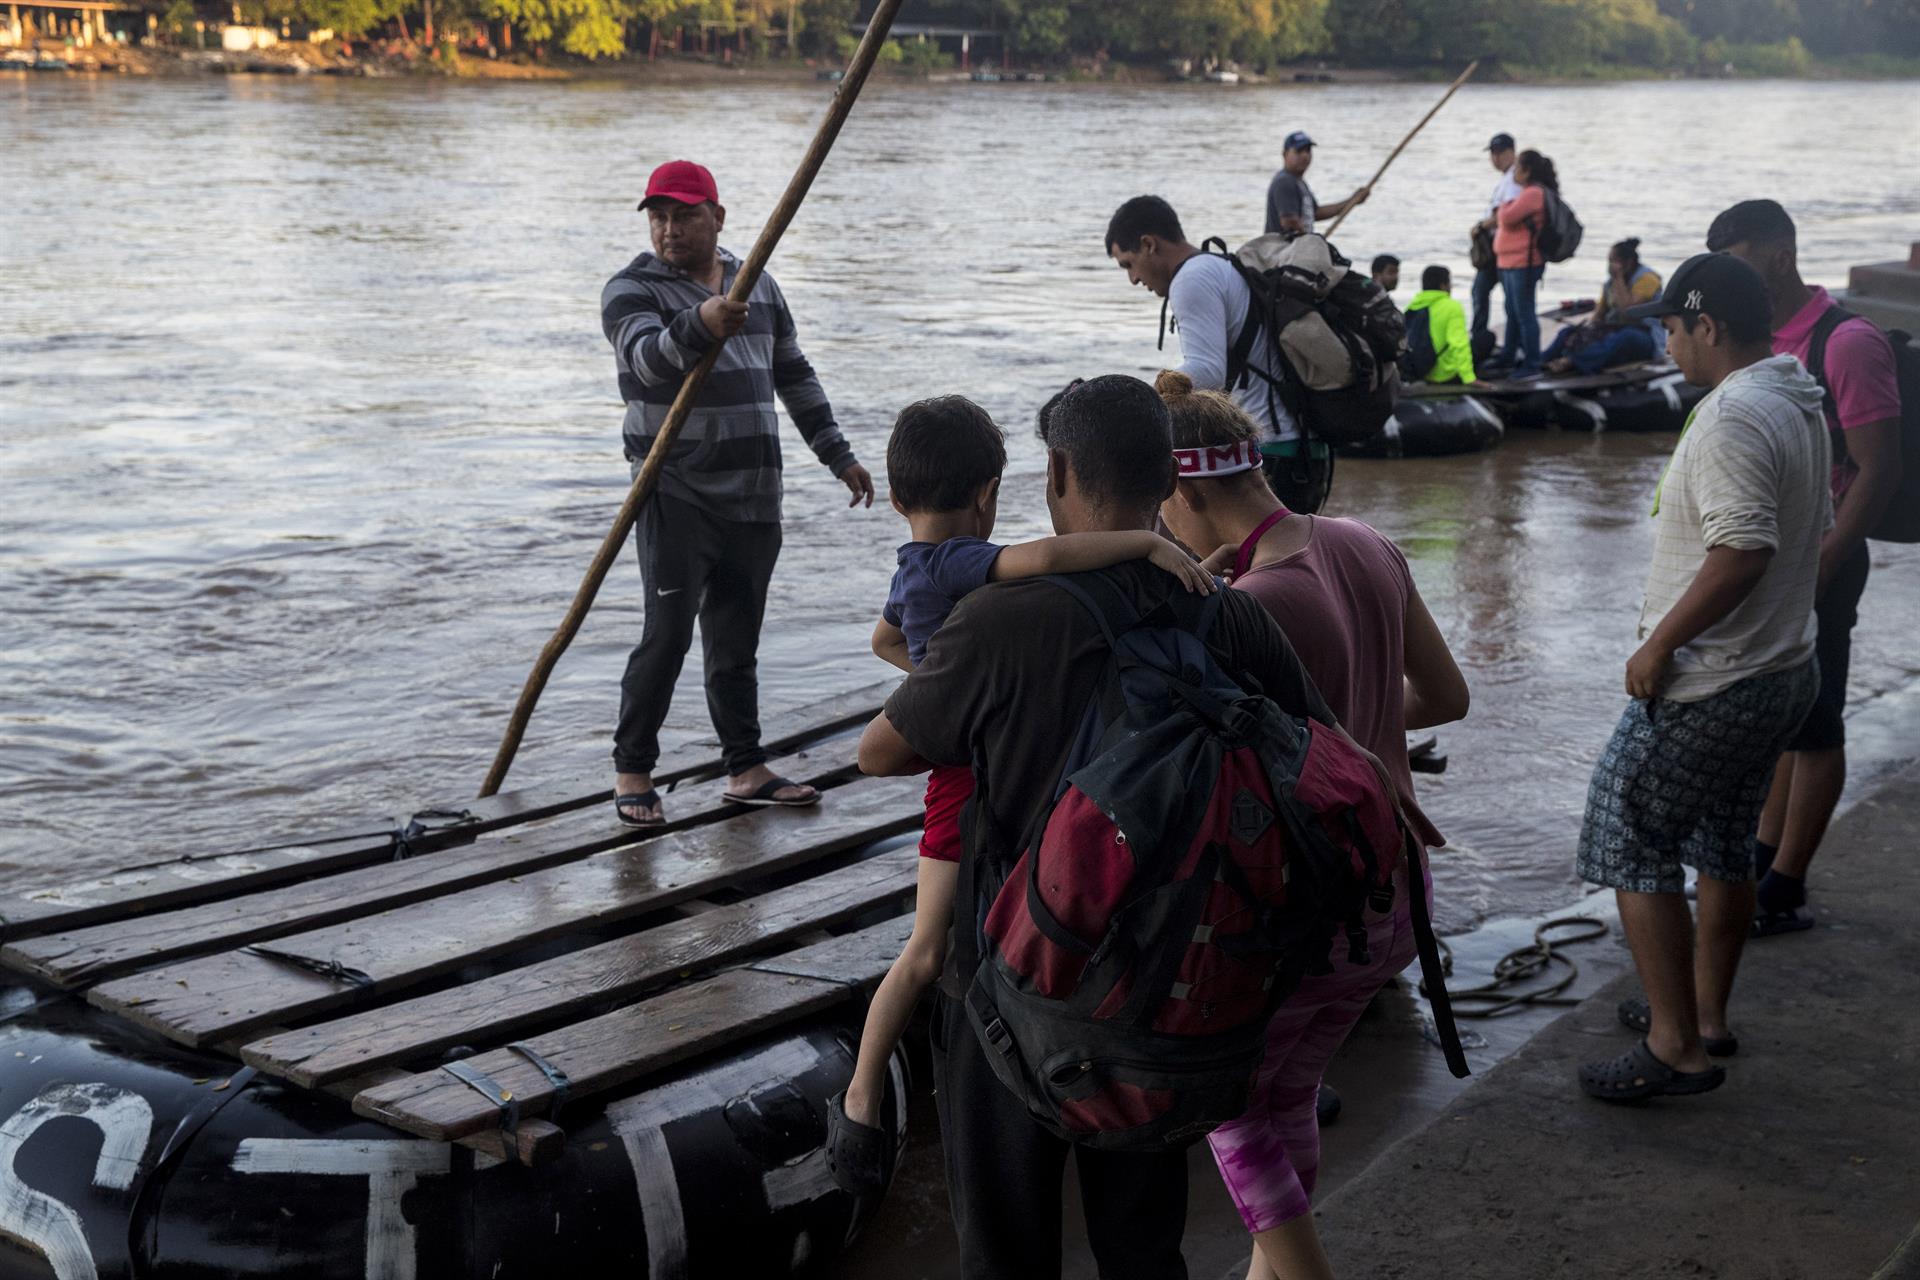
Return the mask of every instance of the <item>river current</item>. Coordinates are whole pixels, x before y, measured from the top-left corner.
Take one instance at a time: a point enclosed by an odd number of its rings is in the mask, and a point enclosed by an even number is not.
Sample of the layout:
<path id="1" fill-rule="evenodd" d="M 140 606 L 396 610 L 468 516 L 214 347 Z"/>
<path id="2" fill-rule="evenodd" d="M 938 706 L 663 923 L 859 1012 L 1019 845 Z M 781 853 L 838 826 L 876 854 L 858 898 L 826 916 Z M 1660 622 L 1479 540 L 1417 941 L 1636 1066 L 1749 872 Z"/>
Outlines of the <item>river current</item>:
<path id="1" fill-rule="evenodd" d="M 725 242 L 744 254 L 810 136 L 830 88 L 812 82 L 488 84 L 247 78 L 143 81 L 9 76 L 0 79 L 0 868 L 9 891 L 174 853 L 234 847 L 473 794 L 531 660 L 557 620 L 626 486 L 611 355 L 598 327 L 599 289 L 646 241 L 635 201 L 654 162 L 690 155 L 715 169 L 730 216 Z M 988 406 L 1011 436 L 1001 538 L 1044 533 L 1034 409 L 1072 376 L 1156 370 L 1158 305 L 1104 259 L 1101 230 L 1119 200 L 1149 190 L 1173 199 L 1194 236 L 1254 234 L 1282 136 L 1306 127 L 1321 145 L 1310 180 L 1325 201 L 1357 185 L 1439 92 L 1430 85 L 1109 87 L 884 83 L 871 87 L 772 265 L 852 442 L 879 476 L 890 418 L 910 398 L 960 391 Z M 1330 512 L 1364 518 L 1399 540 L 1475 688 L 1472 718 L 1441 733 L 1451 771 L 1421 781 L 1423 802 L 1456 846 L 1436 862 L 1444 924 L 1546 910 L 1579 896 L 1570 857 L 1587 775 L 1618 711 L 1649 544 L 1647 500 L 1672 438 L 1529 433 L 1471 458 L 1341 463 Z M 1837 285 L 1849 264 L 1901 256 L 1920 223 L 1912 84 L 1648 83 L 1589 87 L 1470 86 L 1431 125 L 1337 238 L 1348 254 L 1465 265 L 1464 232 L 1492 188 L 1484 140 L 1503 128 L 1554 157 L 1589 247 L 1542 286 L 1545 300 L 1596 293 L 1606 243 L 1630 234 L 1662 272 L 1698 248 L 1713 213 L 1740 197 L 1775 194 L 1800 218 L 1807 275 Z M 760 661 L 766 707 L 793 706 L 885 674 L 865 646 L 905 525 L 884 506 L 860 512 L 789 432 L 785 543 Z M 524 786 L 603 758 L 625 652 L 640 630 L 638 571 L 628 556 L 547 691 L 510 783 Z M 1906 686 L 1919 668 L 1920 554 L 1878 546 L 1852 673 L 1857 704 Z M 697 651 L 682 682 L 672 728 L 702 730 Z"/>

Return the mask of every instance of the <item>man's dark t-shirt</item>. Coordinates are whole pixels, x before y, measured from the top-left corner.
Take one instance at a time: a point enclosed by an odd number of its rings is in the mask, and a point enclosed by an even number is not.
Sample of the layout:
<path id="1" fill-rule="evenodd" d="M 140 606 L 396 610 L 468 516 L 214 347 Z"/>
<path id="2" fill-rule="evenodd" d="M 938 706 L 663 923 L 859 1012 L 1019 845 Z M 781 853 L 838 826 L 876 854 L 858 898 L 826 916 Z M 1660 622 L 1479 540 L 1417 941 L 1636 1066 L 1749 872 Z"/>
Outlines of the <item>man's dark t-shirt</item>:
<path id="1" fill-rule="evenodd" d="M 1303 219 L 1306 231 L 1311 231 L 1317 215 L 1317 201 L 1305 180 L 1284 170 L 1277 171 L 1268 190 L 1265 230 L 1268 235 L 1283 231 L 1282 219 L 1287 216 Z"/>
<path id="2" fill-rule="evenodd" d="M 1004 839 L 1017 841 L 1052 804 L 1059 775 L 1106 668 L 1109 650 L 1093 616 L 1069 593 L 1039 579 L 993 583 L 963 598 L 929 645 L 925 658 L 886 704 L 887 719 L 917 753 L 934 765 L 966 765 L 977 759 L 984 762 L 986 815 Z M 1227 590 L 1209 634 L 1209 646 L 1228 673 L 1254 683 L 1283 709 L 1331 724 L 1335 722 L 1282 631 L 1250 593 Z M 1124 589 L 1143 614 L 1185 588 L 1172 576 L 1141 560 L 1101 572 Z"/>

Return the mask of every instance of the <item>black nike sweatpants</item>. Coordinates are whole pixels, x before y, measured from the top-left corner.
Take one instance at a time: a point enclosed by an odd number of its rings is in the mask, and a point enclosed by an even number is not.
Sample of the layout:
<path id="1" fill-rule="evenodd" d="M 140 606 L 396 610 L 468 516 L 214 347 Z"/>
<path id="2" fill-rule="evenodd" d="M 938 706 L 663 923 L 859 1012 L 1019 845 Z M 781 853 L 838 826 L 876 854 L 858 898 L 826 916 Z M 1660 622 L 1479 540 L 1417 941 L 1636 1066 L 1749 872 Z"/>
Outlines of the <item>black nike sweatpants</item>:
<path id="1" fill-rule="evenodd" d="M 738 774 L 765 761 L 758 718 L 757 653 L 769 582 L 783 542 L 779 523 L 724 520 L 695 505 L 656 493 L 636 522 L 635 538 L 646 595 L 643 637 L 629 657 L 623 678 L 613 758 L 618 771 L 651 773 L 659 759 L 659 731 L 666 718 L 697 620 L 702 640 L 707 703 L 729 774 Z"/>

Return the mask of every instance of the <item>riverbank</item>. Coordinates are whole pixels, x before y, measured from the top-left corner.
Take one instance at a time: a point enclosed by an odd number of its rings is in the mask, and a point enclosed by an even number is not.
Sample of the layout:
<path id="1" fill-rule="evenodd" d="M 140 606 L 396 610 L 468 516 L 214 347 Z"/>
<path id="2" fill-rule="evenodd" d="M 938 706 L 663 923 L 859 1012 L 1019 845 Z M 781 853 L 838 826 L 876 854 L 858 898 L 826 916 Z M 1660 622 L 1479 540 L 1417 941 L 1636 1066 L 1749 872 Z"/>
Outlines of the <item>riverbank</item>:
<path id="1" fill-rule="evenodd" d="M 1698 1098 L 1658 1100 L 1642 1107 L 1609 1106 L 1578 1095 L 1574 1066 L 1632 1043 L 1614 1016 L 1616 1003 L 1639 988 L 1626 972 L 1553 1024 L 1345 1187 L 1326 1198 L 1318 1212 L 1331 1256 L 1342 1274 L 1394 1277 L 1438 1275 L 1519 1280 L 1554 1274 L 1601 1280 L 1666 1276 L 1790 1280 L 1868 1277 L 1907 1240 L 1920 1213 L 1920 1180 L 1913 1163 L 1920 1102 L 1920 1021 L 1912 1018 L 1920 954 L 1911 905 L 1920 894 L 1920 768 L 1910 767 L 1864 798 L 1832 828 L 1813 883 L 1819 926 L 1813 932 L 1754 944 L 1743 961 L 1736 1011 L 1743 1046 L 1722 1089 Z"/>
<path id="2" fill-rule="evenodd" d="M 352 52 L 338 42 L 293 42 L 242 51 L 105 43 L 72 47 L 42 40 L 38 49 L 7 50 L 0 58 L 0 71 L 176 77 L 231 75 L 318 75 L 375 78 L 406 76 L 485 81 L 622 81 L 679 85 L 795 82 L 831 78 L 839 63 L 820 59 L 726 59 L 705 54 L 589 60 L 563 55 L 537 57 L 523 53 L 500 57 L 398 41 L 360 42 Z M 897 80 L 931 82 L 1039 82 L 1089 85 L 1204 85 L 1221 90 L 1284 85 L 1444 83 L 1458 74 L 1454 67 L 1347 66 L 1314 59 L 1261 71 L 1233 70 L 1215 84 L 1198 75 L 1178 76 L 1165 65 L 1083 61 L 1068 65 L 1010 68 L 984 63 L 972 70 L 879 68 L 880 75 Z M 1801 68 L 1724 66 L 1691 72 L 1603 65 L 1569 70 L 1515 66 L 1482 68 L 1481 83 L 1546 86 L 1641 81 L 1780 79 L 1874 81 L 1920 79 L 1920 59 L 1875 57 L 1811 61 Z"/>

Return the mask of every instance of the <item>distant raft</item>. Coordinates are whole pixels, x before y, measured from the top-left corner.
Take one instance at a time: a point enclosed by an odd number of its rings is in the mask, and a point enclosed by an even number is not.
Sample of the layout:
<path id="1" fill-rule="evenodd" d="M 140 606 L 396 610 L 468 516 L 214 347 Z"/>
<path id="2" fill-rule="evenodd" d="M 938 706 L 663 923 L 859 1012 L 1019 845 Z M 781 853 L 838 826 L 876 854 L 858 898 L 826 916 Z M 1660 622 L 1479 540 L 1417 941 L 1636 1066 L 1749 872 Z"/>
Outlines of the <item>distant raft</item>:
<path id="1" fill-rule="evenodd" d="M 1503 438 L 1505 429 L 1501 418 L 1478 397 L 1460 395 L 1447 397 L 1402 398 L 1379 435 L 1357 445 L 1343 447 L 1341 452 L 1350 456 L 1387 458 L 1442 456 L 1478 452 L 1493 447 Z"/>
<path id="2" fill-rule="evenodd" d="M 1507 428 L 1560 428 L 1565 430 L 1647 432 L 1678 431 L 1706 391 L 1688 384 L 1672 363 L 1663 361 L 1629 365 L 1591 375 L 1569 375 L 1520 380 L 1490 380 L 1474 384 L 1473 395 L 1497 413 Z M 1458 401 L 1459 386 L 1421 384 L 1404 389 L 1401 404 Z"/>

